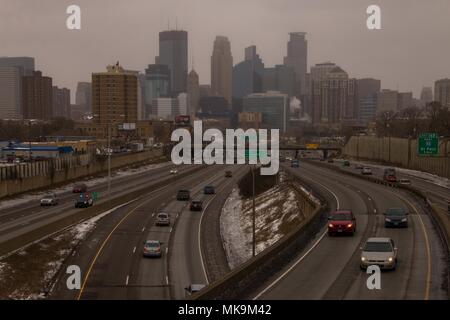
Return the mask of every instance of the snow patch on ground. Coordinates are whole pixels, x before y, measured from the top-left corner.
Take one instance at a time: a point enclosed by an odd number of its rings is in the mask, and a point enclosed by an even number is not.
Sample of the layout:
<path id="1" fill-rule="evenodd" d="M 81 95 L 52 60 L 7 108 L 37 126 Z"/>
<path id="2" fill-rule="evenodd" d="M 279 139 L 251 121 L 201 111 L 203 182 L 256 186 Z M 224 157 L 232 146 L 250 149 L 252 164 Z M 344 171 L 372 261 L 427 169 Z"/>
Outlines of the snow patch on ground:
<path id="1" fill-rule="evenodd" d="M 38 201 L 44 196 L 49 193 L 55 193 L 56 195 L 60 195 L 64 193 L 70 192 L 76 183 L 70 183 L 62 187 L 49 190 L 45 191 L 35 192 L 28 193 L 13 199 L 8 200 L 0 201 L 0 210 L 3 210 L 32 201 Z M 119 170 L 113 173 L 111 177 L 111 181 L 124 177 L 138 175 L 151 170 L 162 168 L 166 167 L 172 164 L 171 162 L 163 162 L 165 163 L 151 164 L 136 168 L 127 168 Z M 103 177 L 95 178 L 89 177 L 82 181 L 89 187 L 92 187 L 107 182 L 107 177 Z"/>
<path id="2" fill-rule="evenodd" d="M 298 196 L 294 188 L 289 183 L 282 183 L 257 196 L 255 200 L 256 223 L 256 236 L 257 240 L 256 249 L 257 254 L 261 252 L 272 245 L 291 230 L 293 225 L 294 226 L 304 218 L 298 202 Z M 235 268 L 252 257 L 253 204 L 251 199 L 242 199 L 238 189 L 234 189 L 226 201 L 222 210 L 220 221 L 221 234 L 228 262 L 231 269 Z"/>

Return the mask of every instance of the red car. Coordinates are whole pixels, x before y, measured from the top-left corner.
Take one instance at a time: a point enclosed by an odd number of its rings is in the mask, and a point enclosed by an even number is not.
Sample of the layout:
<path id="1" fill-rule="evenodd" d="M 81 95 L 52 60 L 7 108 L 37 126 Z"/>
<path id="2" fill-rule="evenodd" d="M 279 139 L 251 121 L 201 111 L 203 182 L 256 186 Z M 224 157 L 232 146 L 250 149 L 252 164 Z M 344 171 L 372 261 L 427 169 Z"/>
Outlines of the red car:
<path id="1" fill-rule="evenodd" d="M 83 193 L 87 192 L 87 186 L 84 184 L 78 184 L 74 186 L 72 190 L 73 193 Z"/>
<path id="2" fill-rule="evenodd" d="M 338 234 L 348 234 L 353 235 L 356 231 L 356 219 L 351 210 L 341 210 L 343 209 L 331 212 L 328 218 L 328 234 L 331 236 Z"/>

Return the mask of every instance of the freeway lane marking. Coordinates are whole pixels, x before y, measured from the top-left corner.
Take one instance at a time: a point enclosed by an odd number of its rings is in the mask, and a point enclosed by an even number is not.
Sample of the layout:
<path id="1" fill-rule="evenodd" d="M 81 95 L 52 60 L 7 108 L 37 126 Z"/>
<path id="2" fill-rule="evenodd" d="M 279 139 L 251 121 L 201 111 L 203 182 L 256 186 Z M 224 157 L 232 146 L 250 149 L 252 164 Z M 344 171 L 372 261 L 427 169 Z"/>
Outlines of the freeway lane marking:
<path id="1" fill-rule="evenodd" d="M 142 230 L 143 233 L 145 231 L 145 227 L 143 227 Z"/>
<path id="2" fill-rule="evenodd" d="M 137 252 L 136 251 L 136 245 L 133 250 L 133 253 Z"/>
<path id="3" fill-rule="evenodd" d="M 167 275 L 166 277 L 166 285 L 170 284 L 169 283 L 169 279 Z"/>
<path id="4" fill-rule="evenodd" d="M 129 275 L 127 275 L 125 285 L 128 286 L 129 280 Z"/>
<path id="5" fill-rule="evenodd" d="M 258 299 L 273 287 L 279 282 L 289 273 L 301 262 L 308 256 L 310 252 L 312 252 L 325 236 L 327 232 L 329 231 L 325 230 L 320 237 L 307 252 L 306 252 L 290 267 L 287 270 L 271 283 L 257 295 L 251 300 L 256 300 Z M 331 193 L 335 198 L 336 199 L 337 207 L 338 209 L 340 206 L 339 199 L 335 193 L 327 187 L 321 183 L 316 181 L 314 182 L 320 185 Z"/>
<path id="6" fill-rule="evenodd" d="M 424 300 L 429 300 L 429 295 L 431 279 L 431 253 L 430 244 L 427 231 L 424 223 L 422 218 L 420 214 L 414 205 L 408 200 L 404 197 L 398 194 L 396 195 L 401 198 L 404 201 L 409 204 L 409 206 L 413 208 L 413 209 L 416 213 L 419 219 L 424 237 L 425 241 L 427 256 L 427 270 L 426 283 L 424 296 Z"/>

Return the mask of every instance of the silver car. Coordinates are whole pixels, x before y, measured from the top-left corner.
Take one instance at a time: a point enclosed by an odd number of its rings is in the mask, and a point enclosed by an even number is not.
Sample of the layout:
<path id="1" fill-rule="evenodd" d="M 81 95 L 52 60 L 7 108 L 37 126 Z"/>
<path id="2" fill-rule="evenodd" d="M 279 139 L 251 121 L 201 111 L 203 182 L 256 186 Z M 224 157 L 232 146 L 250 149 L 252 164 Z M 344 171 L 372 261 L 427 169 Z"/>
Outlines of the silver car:
<path id="1" fill-rule="evenodd" d="M 390 238 L 369 238 L 361 249 L 362 249 L 360 264 L 361 269 L 365 270 L 368 267 L 372 265 L 376 265 L 385 270 L 395 270 L 397 263 L 397 252 L 398 250 L 395 246 L 394 241 Z"/>
<path id="2" fill-rule="evenodd" d="M 160 213 L 158 213 L 156 218 L 155 225 L 160 226 L 169 226 L 170 224 L 170 218 L 169 214 L 162 212 Z"/>
<path id="3" fill-rule="evenodd" d="M 43 206 L 50 206 L 57 205 L 58 203 L 58 197 L 54 194 L 48 194 L 40 200 L 40 205 Z"/>
<path id="4" fill-rule="evenodd" d="M 162 242 L 161 242 L 157 240 L 148 240 L 144 242 L 143 255 L 145 257 L 155 257 L 159 258 L 162 257 Z"/>

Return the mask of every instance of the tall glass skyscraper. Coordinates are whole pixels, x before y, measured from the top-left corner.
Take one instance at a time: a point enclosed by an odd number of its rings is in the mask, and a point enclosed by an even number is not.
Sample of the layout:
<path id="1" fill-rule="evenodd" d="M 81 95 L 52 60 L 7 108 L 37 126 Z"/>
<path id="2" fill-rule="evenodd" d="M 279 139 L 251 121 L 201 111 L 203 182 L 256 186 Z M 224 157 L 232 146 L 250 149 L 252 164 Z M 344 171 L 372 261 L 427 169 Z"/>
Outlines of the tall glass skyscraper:
<path id="1" fill-rule="evenodd" d="M 158 64 L 167 65 L 170 71 L 170 80 L 172 96 L 177 96 L 177 94 L 188 91 L 187 90 L 188 60 L 188 34 L 186 31 L 178 30 L 173 30 L 169 31 L 164 31 L 159 33 L 159 51 Z"/>
<path id="2" fill-rule="evenodd" d="M 148 67 L 145 71 L 144 90 L 144 118 L 148 118 L 151 113 L 151 107 L 155 99 L 166 97 L 164 98 L 170 97 L 171 93 L 171 85 L 170 83 L 171 75 L 169 67 L 166 65 L 156 64 L 148 65 Z"/>

